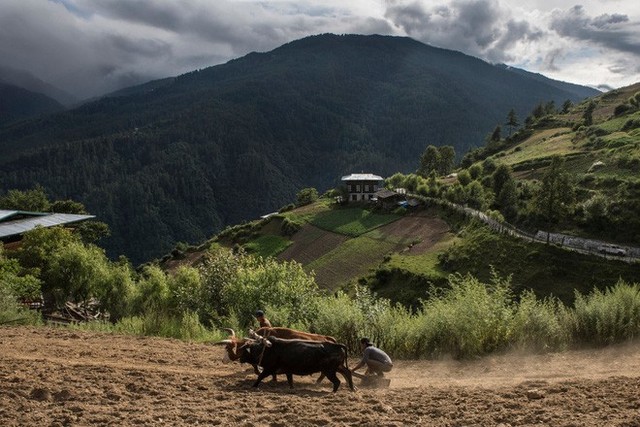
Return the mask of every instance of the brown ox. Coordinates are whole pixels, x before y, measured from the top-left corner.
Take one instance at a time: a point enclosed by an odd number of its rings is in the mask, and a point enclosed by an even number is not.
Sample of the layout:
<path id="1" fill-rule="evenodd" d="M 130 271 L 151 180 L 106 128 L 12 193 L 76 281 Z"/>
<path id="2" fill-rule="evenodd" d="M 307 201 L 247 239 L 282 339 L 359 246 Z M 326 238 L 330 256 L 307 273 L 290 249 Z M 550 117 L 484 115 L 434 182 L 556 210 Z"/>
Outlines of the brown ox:
<path id="1" fill-rule="evenodd" d="M 293 329 L 281 327 L 264 327 L 254 331 L 259 335 L 265 337 L 273 337 L 285 339 L 293 339 L 337 343 L 336 339 L 330 336 L 310 333 Z M 225 345 L 225 353 L 223 359 L 223 363 L 229 363 L 240 359 L 244 347 L 249 340 L 245 338 L 241 339 L 237 337 L 233 329 L 227 328 L 223 330 L 229 331 L 231 337 L 217 343 L 219 345 Z M 257 365 L 253 363 L 254 372 L 259 375 L 260 371 Z M 320 382 L 325 376 L 321 375 L 316 382 Z M 276 381 L 276 376 L 273 374 L 273 380 Z"/>

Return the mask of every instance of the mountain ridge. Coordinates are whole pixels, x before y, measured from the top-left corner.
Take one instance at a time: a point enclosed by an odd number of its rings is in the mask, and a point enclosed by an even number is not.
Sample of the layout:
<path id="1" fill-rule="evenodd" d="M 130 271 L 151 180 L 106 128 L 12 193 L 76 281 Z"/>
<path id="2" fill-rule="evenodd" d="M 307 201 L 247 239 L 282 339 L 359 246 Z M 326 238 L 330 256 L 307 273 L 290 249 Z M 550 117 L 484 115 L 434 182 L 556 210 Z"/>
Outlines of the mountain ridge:
<path id="1" fill-rule="evenodd" d="M 428 46 L 411 39 L 385 36 L 319 35 L 291 42 L 269 52 L 253 53 L 224 64 L 130 88 L 61 113 L 0 129 L 0 148 L 7 154 L 0 162 L 5 171 L 0 181 L 3 189 L 19 188 L 39 183 L 53 196 L 75 198 L 112 227 L 113 235 L 105 244 L 112 255 L 123 253 L 137 262 L 164 253 L 178 241 L 198 242 L 223 227 L 271 212 L 291 200 L 299 189 L 306 187 L 331 188 L 342 175 L 357 170 L 374 170 L 384 175 L 415 170 L 422 150 L 429 144 L 454 146 L 459 155 L 480 144 L 487 133 L 513 109 L 525 116 L 537 103 L 579 98 L 574 94 L 505 70 L 464 54 Z"/>

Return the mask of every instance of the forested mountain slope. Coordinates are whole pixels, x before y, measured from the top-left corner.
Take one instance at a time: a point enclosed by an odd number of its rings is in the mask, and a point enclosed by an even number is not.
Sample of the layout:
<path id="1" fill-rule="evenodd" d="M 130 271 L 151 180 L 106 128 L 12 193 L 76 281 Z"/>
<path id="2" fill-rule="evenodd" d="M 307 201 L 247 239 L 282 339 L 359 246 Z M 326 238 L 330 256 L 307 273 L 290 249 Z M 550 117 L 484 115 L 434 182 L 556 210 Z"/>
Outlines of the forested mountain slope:
<path id="1" fill-rule="evenodd" d="M 298 40 L 266 53 L 253 53 L 229 63 L 131 88 L 66 112 L 0 129 L 1 172 L 0 189 L 25 189 L 40 183 L 53 198 L 71 198 L 83 202 L 91 212 L 110 225 L 114 235 L 104 243 L 111 255 L 126 254 L 136 263 L 167 252 L 177 241 L 200 242 L 223 227 L 269 212 L 292 200 L 297 190 L 311 186 L 323 190 L 338 183 L 340 175 L 361 170 L 385 175 L 415 170 L 426 144 L 452 145 L 460 155 L 477 144 L 513 108 L 523 116 L 540 102 L 582 99 L 589 90 L 579 93 L 452 51 L 434 48 L 407 38 L 379 36 L 349 36 L 321 35 Z"/>
<path id="2" fill-rule="evenodd" d="M 42 114 L 58 112 L 63 110 L 63 106 L 53 99 L 39 93 L 35 93 L 25 89 L 0 81 L 0 126 L 15 121 L 35 117 Z"/>

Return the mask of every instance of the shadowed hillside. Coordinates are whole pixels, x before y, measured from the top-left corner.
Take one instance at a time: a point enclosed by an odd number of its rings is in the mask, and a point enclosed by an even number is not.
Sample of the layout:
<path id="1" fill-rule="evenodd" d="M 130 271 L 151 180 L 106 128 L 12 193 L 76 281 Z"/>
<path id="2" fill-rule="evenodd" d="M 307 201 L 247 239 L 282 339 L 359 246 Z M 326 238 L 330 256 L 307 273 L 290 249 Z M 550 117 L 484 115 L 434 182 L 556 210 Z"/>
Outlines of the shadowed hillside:
<path id="1" fill-rule="evenodd" d="M 71 198 L 83 202 L 90 211 L 109 224 L 114 234 L 104 243 L 111 255 L 125 254 L 137 263 L 167 252 L 177 241 L 200 242 L 221 228 L 272 211 L 293 199 L 297 189 L 312 186 L 322 190 L 336 185 L 340 175 L 366 169 L 384 175 L 414 171 L 426 144 L 453 145 L 459 154 L 476 145 L 511 108 L 523 114 L 538 102 L 578 100 L 585 94 L 569 90 L 451 51 L 434 48 L 410 39 L 394 37 L 321 35 L 296 41 L 267 53 L 254 53 L 222 65 L 124 90 L 67 112 L 0 129 L 1 166 L 4 172 L 0 178 L 0 189 L 26 189 L 39 182 L 53 198 Z"/>

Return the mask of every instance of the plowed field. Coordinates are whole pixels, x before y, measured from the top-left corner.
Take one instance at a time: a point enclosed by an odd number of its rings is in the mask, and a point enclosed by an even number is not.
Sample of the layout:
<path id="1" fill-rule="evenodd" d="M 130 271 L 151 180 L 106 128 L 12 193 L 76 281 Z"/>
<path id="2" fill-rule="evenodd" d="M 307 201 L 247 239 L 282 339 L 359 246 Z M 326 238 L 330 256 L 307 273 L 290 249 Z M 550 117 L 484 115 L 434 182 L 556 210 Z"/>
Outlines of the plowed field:
<path id="1" fill-rule="evenodd" d="M 635 426 L 640 425 L 640 347 L 636 345 L 541 355 L 497 355 L 466 362 L 448 361 L 398 361 L 390 374 L 391 386 L 387 389 L 360 389 L 354 393 L 343 385 L 335 394 L 327 382 L 316 385 L 311 377 L 295 377 L 295 388 L 290 390 L 283 379 L 277 383 L 266 382 L 256 389 L 251 386 L 255 376 L 243 364 L 221 364 L 222 348 L 200 344 L 191 344 L 174 340 L 131 337 L 48 328 L 0 327 L 0 426 L 140 426 L 153 425 L 182 426 L 206 425 L 275 426 L 363 425 L 370 426 Z"/>

